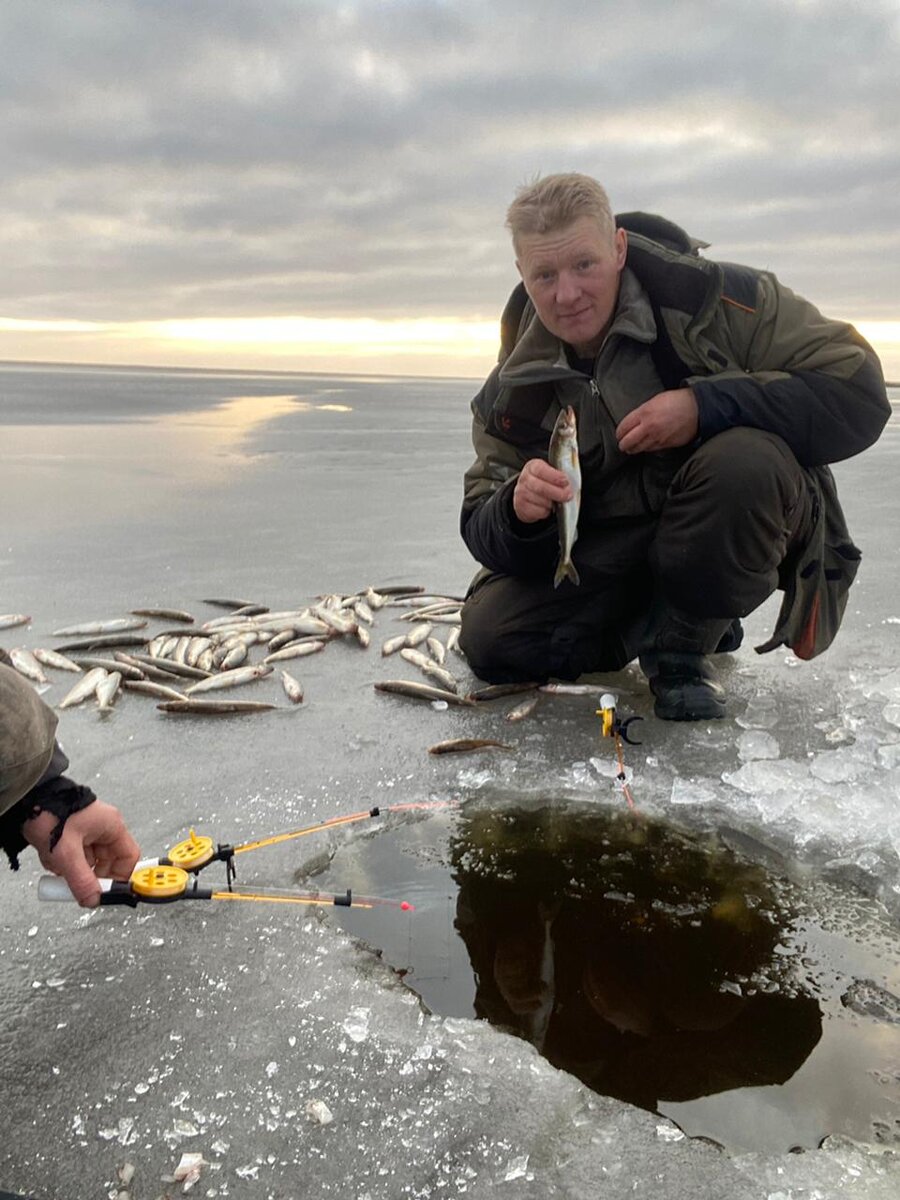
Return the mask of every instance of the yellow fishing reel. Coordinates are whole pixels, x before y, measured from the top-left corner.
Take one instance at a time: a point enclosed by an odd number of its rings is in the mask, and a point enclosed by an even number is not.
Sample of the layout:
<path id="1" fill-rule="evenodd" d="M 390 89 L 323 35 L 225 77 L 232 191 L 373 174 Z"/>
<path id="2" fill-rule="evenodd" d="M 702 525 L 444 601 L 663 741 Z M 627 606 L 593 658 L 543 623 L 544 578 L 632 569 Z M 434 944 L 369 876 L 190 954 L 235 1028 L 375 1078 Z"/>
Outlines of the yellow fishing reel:
<path id="1" fill-rule="evenodd" d="M 600 698 L 600 706 L 594 714 L 601 720 L 601 736 L 620 738 L 631 745 L 640 745 L 641 743 L 631 738 L 628 733 L 628 726 L 643 719 L 638 716 L 633 716 L 623 720 L 618 717 L 616 709 L 617 697 L 610 693 L 604 693 Z"/>
<path id="2" fill-rule="evenodd" d="M 186 893 L 190 880 L 188 872 L 180 867 L 160 864 L 141 868 L 132 874 L 129 882 L 131 891 L 143 900 L 150 902 L 164 902 L 178 899 Z"/>
<path id="3" fill-rule="evenodd" d="M 188 837 L 169 849 L 162 864 L 180 868 L 186 872 L 199 870 L 211 861 L 216 855 L 216 849 L 212 838 L 205 836 L 197 836 L 192 828 Z"/>

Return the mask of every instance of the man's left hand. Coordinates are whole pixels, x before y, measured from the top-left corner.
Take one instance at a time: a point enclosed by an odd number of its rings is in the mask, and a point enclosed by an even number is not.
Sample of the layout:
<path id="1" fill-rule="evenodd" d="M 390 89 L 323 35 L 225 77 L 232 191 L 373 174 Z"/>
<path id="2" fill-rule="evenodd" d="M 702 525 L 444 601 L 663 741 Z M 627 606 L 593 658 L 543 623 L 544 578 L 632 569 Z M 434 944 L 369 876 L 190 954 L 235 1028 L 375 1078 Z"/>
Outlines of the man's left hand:
<path id="1" fill-rule="evenodd" d="M 698 431 L 698 407 L 691 388 L 682 388 L 661 392 L 654 396 L 628 414 L 617 427 L 616 433 L 620 450 L 626 454 L 649 452 L 685 446 L 696 439 Z"/>

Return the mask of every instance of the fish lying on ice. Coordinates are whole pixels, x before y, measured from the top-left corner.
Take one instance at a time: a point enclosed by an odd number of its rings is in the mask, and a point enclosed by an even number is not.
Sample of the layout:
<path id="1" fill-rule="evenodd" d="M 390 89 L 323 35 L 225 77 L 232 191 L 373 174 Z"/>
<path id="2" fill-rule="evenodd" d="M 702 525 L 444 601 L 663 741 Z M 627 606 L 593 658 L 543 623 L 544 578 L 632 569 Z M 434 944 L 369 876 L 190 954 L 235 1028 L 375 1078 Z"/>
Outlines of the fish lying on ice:
<path id="1" fill-rule="evenodd" d="M 69 626 L 54 631 L 52 636 L 59 637 L 70 636 L 74 637 L 90 635 L 101 635 L 117 633 L 141 629 L 146 627 L 148 623 L 146 619 L 124 618 L 105 621 L 91 622 Z"/>
<path id="2" fill-rule="evenodd" d="M 251 606 L 254 602 L 240 599 L 216 598 L 211 598 L 201 601 L 212 606 L 235 610 Z"/>
<path id="3" fill-rule="evenodd" d="M 428 652 L 433 661 L 444 667 L 446 659 L 446 647 L 438 638 L 431 636 L 426 639 L 425 645 Z"/>
<path id="4" fill-rule="evenodd" d="M 265 663 L 250 667 L 242 667 L 203 679 L 185 689 L 185 693 L 189 698 L 203 692 L 240 686 L 264 677 L 272 672 L 272 666 Z"/>
<path id="5" fill-rule="evenodd" d="M 158 699 L 173 701 L 180 701 L 186 698 L 184 694 L 173 688 L 161 683 L 149 680 L 124 679 L 122 685 L 123 689 L 136 692 L 154 697 Z"/>
<path id="6" fill-rule="evenodd" d="M 22 614 L 5 614 L 0 616 L 0 629 L 6 629 L 29 623 L 32 617 Z"/>
<path id="7" fill-rule="evenodd" d="M 119 646 L 138 646 L 146 644 L 146 638 L 135 632 L 121 632 L 117 633 L 99 634 L 63 644 L 56 647 L 59 652 L 87 649 L 87 650 Z"/>
<path id="8" fill-rule="evenodd" d="M 300 704 L 303 700 L 303 690 L 301 685 L 298 680 L 287 671 L 283 670 L 280 673 L 284 690 L 291 702 L 295 704 Z"/>
<path id="9" fill-rule="evenodd" d="M 95 690 L 98 707 L 101 712 L 110 711 L 114 703 L 122 682 L 122 676 L 119 671 L 109 673 L 98 684 Z"/>
<path id="10" fill-rule="evenodd" d="M 181 610 L 162 608 L 143 608 L 139 609 L 131 610 L 132 615 L 165 620 L 183 621 L 192 624 L 195 618 L 190 614 Z"/>
<path id="11" fill-rule="evenodd" d="M 439 755 L 450 753 L 463 753 L 495 748 L 506 750 L 514 750 L 514 746 L 493 739 L 479 738 L 456 738 L 436 743 L 428 748 L 428 754 Z"/>
<path id="12" fill-rule="evenodd" d="M 186 698 L 178 701 L 163 701 L 157 705 L 158 710 L 169 713 L 179 713 L 203 715 L 213 715 L 270 711 L 276 708 L 274 704 L 262 702 L 229 700 L 224 701 Z"/>
<path id="13" fill-rule="evenodd" d="M 433 625 L 429 622 L 424 622 L 414 626 L 406 636 L 405 641 L 406 646 L 410 648 L 414 648 L 426 641 L 433 631 Z"/>
<path id="14" fill-rule="evenodd" d="M 61 710 L 81 703 L 94 694 L 99 683 L 107 677 L 108 673 L 104 668 L 96 667 L 90 669 L 74 686 L 58 705 Z"/>
<path id="15" fill-rule="evenodd" d="M 441 686 L 454 693 L 459 692 L 459 684 L 452 674 L 426 655 L 414 649 L 405 647 L 400 650 L 400 656 L 414 665 L 437 681 Z"/>
<path id="16" fill-rule="evenodd" d="M 39 662 L 30 651 L 20 648 L 14 648 L 8 652 L 10 659 L 15 670 L 23 676 L 36 683 L 47 684 L 48 680 Z"/>
<path id="17" fill-rule="evenodd" d="M 198 680 L 202 680 L 210 677 L 211 673 L 198 667 L 193 667 L 185 663 L 156 656 L 136 652 L 127 656 L 140 665 L 154 668 L 172 675 L 177 675 Z"/>
<path id="18" fill-rule="evenodd" d="M 81 670 L 98 667 L 110 672 L 118 671 L 122 676 L 124 680 L 145 680 L 146 676 L 143 670 L 137 666 L 124 660 L 127 657 L 123 655 L 123 660 L 91 656 L 82 656 L 78 661 L 78 665 Z"/>
<path id="19" fill-rule="evenodd" d="M 35 648 L 33 654 L 36 660 L 43 665 L 75 673 L 81 673 L 82 667 L 66 656 L 54 650 L 43 648 Z"/>
<path id="20" fill-rule="evenodd" d="M 535 693 L 509 711 L 505 716 L 505 720 L 509 722 L 517 722 L 526 718 L 535 710 L 541 699 L 540 693 Z"/>
<path id="21" fill-rule="evenodd" d="M 286 646 L 266 656 L 263 661 L 266 665 L 301 657 L 305 657 L 324 650 L 327 643 L 323 639 Z"/>
<path id="22" fill-rule="evenodd" d="M 474 707 L 475 702 L 465 697 L 442 688 L 433 687 L 429 685 L 403 680 L 377 681 L 373 686 L 378 691 L 429 701 L 442 701 L 453 705 Z"/>

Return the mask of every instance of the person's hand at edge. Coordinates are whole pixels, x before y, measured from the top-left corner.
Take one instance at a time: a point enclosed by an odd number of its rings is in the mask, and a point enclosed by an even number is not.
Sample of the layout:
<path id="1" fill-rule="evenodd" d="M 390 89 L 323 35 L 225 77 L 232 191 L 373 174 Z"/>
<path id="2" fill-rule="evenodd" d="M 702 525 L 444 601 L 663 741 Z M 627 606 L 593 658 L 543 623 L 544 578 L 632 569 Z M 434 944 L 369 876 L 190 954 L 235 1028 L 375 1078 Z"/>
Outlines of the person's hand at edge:
<path id="1" fill-rule="evenodd" d="M 22 824 L 22 835 L 36 850 L 43 866 L 53 873 L 63 877 L 79 904 L 85 907 L 94 907 L 99 904 L 101 893 L 97 877 L 127 880 L 140 856 L 139 847 L 127 829 L 118 808 L 98 800 L 69 816 L 56 846 L 51 851 L 49 842 L 59 819 L 51 812 L 44 812 Z"/>

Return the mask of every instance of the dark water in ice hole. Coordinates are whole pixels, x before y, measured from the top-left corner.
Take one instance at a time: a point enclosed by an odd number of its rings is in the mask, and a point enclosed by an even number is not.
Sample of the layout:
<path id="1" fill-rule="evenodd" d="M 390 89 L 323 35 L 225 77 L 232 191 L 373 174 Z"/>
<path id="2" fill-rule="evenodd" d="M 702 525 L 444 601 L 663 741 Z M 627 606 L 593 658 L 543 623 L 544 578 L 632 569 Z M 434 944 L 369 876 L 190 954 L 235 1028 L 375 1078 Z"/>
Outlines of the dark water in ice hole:
<path id="1" fill-rule="evenodd" d="M 567 804 L 491 807 L 479 802 L 342 841 L 315 885 L 412 900 L 417 910 L 408 916 L 393 909 L 333 910 L 342 927 L 378 950 L 433 1012 L 448 1016 L 476 1016 L 531 1042 L 551 1062 L 596 1090 L 668 1117 L 689 1135 L 707 1137 L 733 1151 L 778 1152 L 816 1147 L 829 1133 L 900 1146 L 900 970 L 891 951 L 897 940 L 865 898 L 803 890 L 738 857 L 718 837 L 697 837 L 636 813 L 610 813 Z"/>

